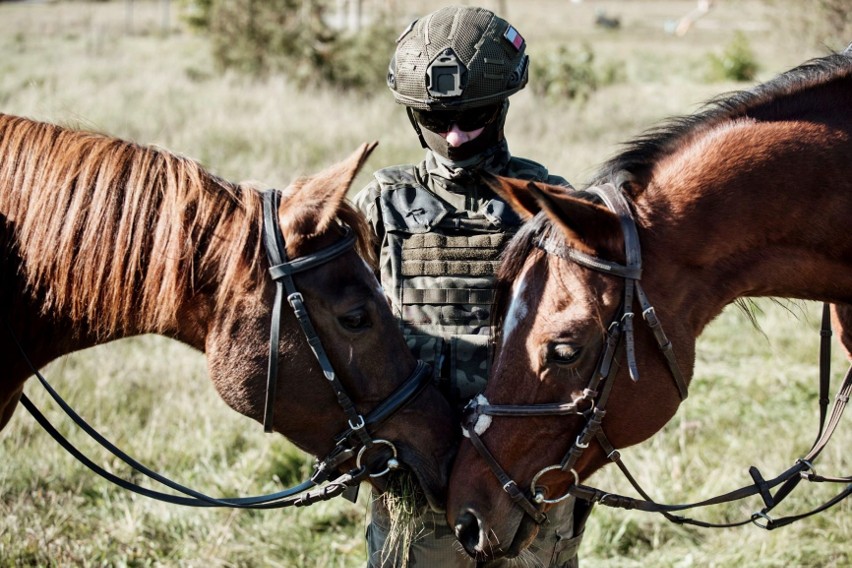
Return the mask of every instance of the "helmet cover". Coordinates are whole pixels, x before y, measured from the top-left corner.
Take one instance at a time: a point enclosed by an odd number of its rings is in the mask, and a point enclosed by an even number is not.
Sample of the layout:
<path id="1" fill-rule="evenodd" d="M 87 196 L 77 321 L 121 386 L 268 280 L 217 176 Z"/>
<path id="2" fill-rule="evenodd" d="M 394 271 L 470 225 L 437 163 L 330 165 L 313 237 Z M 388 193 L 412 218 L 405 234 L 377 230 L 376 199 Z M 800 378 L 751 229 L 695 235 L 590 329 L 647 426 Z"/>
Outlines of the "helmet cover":
<path id="1" fill-rule="evenodd" d="M 411 23 L 398 39 L 396 49 L 389 66 L 387 82 L 397 102 L 418 110 L 463 110 L 498 103 L 523 88 L 528 80 L 528 57 L 525 53 L 525 41 L 518 31 L 507 22 L 490 11 L 482 8 L 462 6 L 453 6 L 443 8 Z"/>

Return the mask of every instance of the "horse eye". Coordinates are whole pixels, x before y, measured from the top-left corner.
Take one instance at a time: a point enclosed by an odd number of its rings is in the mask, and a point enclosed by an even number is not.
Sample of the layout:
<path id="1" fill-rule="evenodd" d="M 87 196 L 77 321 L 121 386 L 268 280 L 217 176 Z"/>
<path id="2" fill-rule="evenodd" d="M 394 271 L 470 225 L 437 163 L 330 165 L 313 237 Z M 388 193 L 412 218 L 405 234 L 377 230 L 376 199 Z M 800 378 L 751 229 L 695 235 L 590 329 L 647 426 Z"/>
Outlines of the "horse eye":
<path id="1" fill-rule="evenodd" d="M 570 365 L 577 362 L 582 352 L 582 348 L 568 343 L 552 343 L 548 345 L 547 358 L 549 362 L 558 365 Z"/>
<path id="2" fill-rule="evenodd" d="M 338 318 L 338 320 L 345 329 L 349 331 L 361 331 L 371 327 L 371 322 L 367 310 L 363 308 L 358 308 L 349 312 Z"/>

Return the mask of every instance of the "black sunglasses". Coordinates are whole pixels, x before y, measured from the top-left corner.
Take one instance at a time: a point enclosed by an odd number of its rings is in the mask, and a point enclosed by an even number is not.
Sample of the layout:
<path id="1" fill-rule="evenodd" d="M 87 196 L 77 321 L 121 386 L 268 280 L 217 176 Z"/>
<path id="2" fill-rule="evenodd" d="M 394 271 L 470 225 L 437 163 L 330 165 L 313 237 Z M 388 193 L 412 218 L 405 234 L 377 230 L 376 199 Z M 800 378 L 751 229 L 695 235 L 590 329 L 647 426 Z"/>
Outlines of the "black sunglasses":
<path id="1" fill-rule="evenodd" d="M 441 133 L 450 131 L 454 123 L 459 129 L 467 132 L 479 129 L 489 124 L 495 120 L 501 109 L 501 104 L 458 111 L 428 111 L 412 109 L 416 121 L 425 128 L 431 131 Z"/>

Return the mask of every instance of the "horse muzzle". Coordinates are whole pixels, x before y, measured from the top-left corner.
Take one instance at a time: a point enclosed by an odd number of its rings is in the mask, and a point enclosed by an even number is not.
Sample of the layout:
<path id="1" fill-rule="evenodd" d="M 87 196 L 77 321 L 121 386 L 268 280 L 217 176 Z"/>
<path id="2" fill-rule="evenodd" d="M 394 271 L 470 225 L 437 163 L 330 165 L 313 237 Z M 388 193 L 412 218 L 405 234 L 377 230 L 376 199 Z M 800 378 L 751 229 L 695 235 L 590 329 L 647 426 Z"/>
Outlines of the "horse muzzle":
<path id="1" fill-rule="evenodd" d="M 457 538 L 467 553 L 479 562 L 488 561 L 503 557 L 514 558 L 527 548 L 538 533 L 539 525 L 526 515 L 512 515 L 505 519 L 506 523 L 501 527 L 489 526 L 475 509 L 467 509 L 458 516 L 453 526 L 454 531 Z"/>

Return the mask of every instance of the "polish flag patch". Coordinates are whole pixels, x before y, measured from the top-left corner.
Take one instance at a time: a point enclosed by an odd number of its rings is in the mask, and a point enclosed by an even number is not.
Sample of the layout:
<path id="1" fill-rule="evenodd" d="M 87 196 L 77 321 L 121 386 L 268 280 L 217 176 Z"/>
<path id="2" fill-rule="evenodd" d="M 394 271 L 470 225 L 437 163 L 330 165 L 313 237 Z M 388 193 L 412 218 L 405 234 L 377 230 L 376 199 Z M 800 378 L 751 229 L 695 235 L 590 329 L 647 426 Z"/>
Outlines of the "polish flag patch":
<path id="1" fill-rule="evenodd" d="M 524 46 L 524 39 L 518 31 L 513 27 L 510 24 L 507 29 L 503 35 L 506 40 L 518 51 Z"/>

